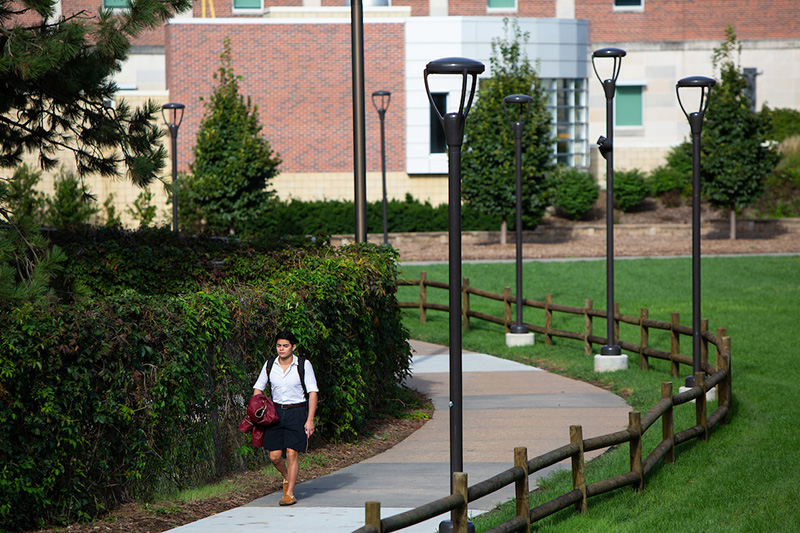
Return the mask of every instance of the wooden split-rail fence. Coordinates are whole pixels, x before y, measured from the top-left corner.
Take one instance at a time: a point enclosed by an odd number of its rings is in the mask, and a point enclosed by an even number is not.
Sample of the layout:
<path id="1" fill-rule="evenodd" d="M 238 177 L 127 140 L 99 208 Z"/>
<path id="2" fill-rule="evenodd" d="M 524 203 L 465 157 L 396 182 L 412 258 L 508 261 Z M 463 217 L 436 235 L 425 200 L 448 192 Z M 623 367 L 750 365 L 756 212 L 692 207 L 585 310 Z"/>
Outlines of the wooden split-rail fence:
<path id="1" fill-rule="evenodd" d="M 637 411 L 630 412 L 627 428 L 618 432 L 584 439 L 581 426 L 570 426 L 569 443 L 528 460 L 526 448 L 514 448 L 514 466 L 472 486 L 468 486 L 466 473 L 453 473 L 453 494 L 408 511 L 381 519 L 379 502 L 367 502 L 365 506 L 365 524 L 353 533 L 385 533 L 402 530 L 449 512 L 454 533 L 467 533 L 467 508 L 470 503 L 512 484 L 515 488 L 516 513 L 513 518 L 491 529 L 487 533 L 528 532 L 531 524 L 571 506 L 578 512 L 587 513 L 589 498 L 628 486 L 642 491 L 645 477 L 662 459 L 669 464 L 675 461 L 675 450 L 678 445 L 694 439 L 707 440 L 711 429 L 719 423 L 728 424 L 731 407 L 731 342 L 724 328 L 717 328 L 716 334 L 709 333 L 707 320 L 702 320 L 702 371 L 694 374 L 695 384 L 693 388 L 674 394 L 672 381 L 661 383 L 661 399 L 644 417 Z M 678 376 L 680 364 L 692 365 L 692 358 L 679 353 L 680 335 L 692 336 L 692 329 L 678 324 L 678 315 L 673 312 L 671 322 L 650 320 L 645 308 L 638 317 L 622 316 L 616 303 L 613 315 L 615 343 L 626 350 L 640 354 L 643 368 L 647 368 L 649 356 L 670 361 L 671 375 Z M 608 317 L 606 312 L 593 309 L 590 299 L 583 308 L 555 305 L 548 294 L 544 302 L 523 299 L 521 304 L 545 310 L 545 326 L 527 324 L 532 331 L 545 335 L 545 343 L 552 344 L 552 337 L 563 337 L 583 341 L 588 355 L 592 344 L 606 344 L 608 339 L 592 335 L 592 317 Z M 462 283 L 464 328 L 469 328 L 469 318 L 476 318 L 506 326 L 506 332 L 512 323 L 510 305 L 517 302 L 506 286 L 503 296 L 471 287 L 466 277 Z M 573 489 L 531 509 L 529 501 L 529 476 L 567 459 L 571 462 Z M 619 475 L 586 485 L 584 453 L 624 444 L 629 444 L 630 470 Z M 447 306 L 426 301 L 426 287 L 449 289 L 448 284 L 427 280 L 423 271 L 419 280 L 398 280 L 399 285 L 420 285 L 420 302 L 400 302 L 401 308 L 420 308 L 420 321 L 426 321 L 425 312 L 430 309 L 448 311 Z M 501 318 L 471 310 L 468 303 L 470 294 L 505 302 L 505 316 Z M 585 315 L 584 332 L 573 332 L 553 328 L 553 313 Z M 695 425 L 675 433 L 674 407 L 695 403 Z M 670 331 L 672 348 L 669 352 L 652 349 L 648 345 L 650 328 Z M 645 458 L 642 444 L 644 434 L 660 420 L 662 439 Z M 640 345 L 619 339 L 619 323 L 638 325 L 640 329 Z M 709 416 L 707 410 L 707 392 L 716 388 L 717 407 Z M 716 367 L 708 363 L 708 344 L 716 347 Z"/>

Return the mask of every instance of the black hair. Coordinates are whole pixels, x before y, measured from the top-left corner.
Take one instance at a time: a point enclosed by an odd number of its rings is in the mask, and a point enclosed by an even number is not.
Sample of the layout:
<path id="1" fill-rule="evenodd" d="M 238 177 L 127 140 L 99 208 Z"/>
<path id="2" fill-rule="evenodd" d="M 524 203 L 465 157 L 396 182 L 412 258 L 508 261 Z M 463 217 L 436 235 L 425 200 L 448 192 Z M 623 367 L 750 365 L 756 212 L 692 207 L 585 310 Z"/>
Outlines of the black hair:
<path id="1" fill-rule="evenodd" d="M 298 340 L 292 332 L 288 330 L 283 330 L 278 332 L 276 336 L 276 344 L 279 339 L 283 339 L 289 341 L 293 345 L 298 345 Z"/>

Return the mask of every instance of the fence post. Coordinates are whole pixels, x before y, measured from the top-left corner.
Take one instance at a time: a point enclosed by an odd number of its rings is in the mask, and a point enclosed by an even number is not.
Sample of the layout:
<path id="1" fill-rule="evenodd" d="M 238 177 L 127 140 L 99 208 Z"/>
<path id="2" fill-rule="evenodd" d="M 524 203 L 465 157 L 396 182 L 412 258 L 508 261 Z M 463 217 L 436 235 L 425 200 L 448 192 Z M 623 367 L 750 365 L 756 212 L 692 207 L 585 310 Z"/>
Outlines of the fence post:
<path id="1" fill-rule="evenodd" d="M 707 441 L 708 437 L 707 410 L 705 390 L 705 371 L 701 371 L 694 374 L 695 382 L 695 386 L 703 388 L 702 394 L 696 399 L 696 424 L 703 427 L 703 433 L 702 440 Z"/>
<path id="2" fill-rule="evenodd" d="M 730 346 L 730 337 L 721 337 L 722 341 L 722 353 L 718 353 L 717 358 L 717 369 L 724 369 L 728 371 L 728 377 L 719 383 L 717 389 L 717 397 L 720 406 L 724 406 L 728 409 L 722 420 L 722 423 L 729 424 L 731 403 L 731 369 Z"/>
<path id="3" fill-rule="evenodd" d="M 669 449 L 666 453 L 664 459 L 666 463 L 675 463 L 675 457 L 674 426 L 672 392 L 673 382 L 662 382 L 661 387 L 661 399 L 670 399 L 670 405 L 662 416 L 662 440 L 670 443 Z"/>
<path id="4" fill-rule="evenodd" d="M 425 309 L 426 301 L 426 272 L 421 270 L 420 275 L 420 300 L 419 305 L 420 319 L 420 323 L 425 323 L 427 319 L 426 314 L 426 307 Z"/>
<path id="5" fill-rule="evenodd" d="M 582 426 L 578 425 L 570 426 L 570 444 L 578 444 L 578 453 L 571 458 L 572 466 L 572 471 L 573 489 L 577 489 L 581 492 L 582 496 L 581 500 L 575 504 L 575 511 L 582 513 L 586 513 L 588 509 L 587 502 L 587 496 L 585 474 L 584 447 L 582 433 Z"/>
<path id="6" fill-rule="evenodd" d="M 703 318 L 705 319 L 701 319 L 700 330 L 700 337 L 701 341 L 700 352 L 701 368 L 705 368 L 708 362 L 708 341 L 705 335 L 708 332 L 709 322 L 707 318 Z"/>
<path id="7" fill-rule="evenodd" d="M 649 319 L 649 310 L 643 307 L 640 312 L 640 369 L 645 370 L 649 370 L 649 359 L 647 355 L 645 355 L 645 349 L 649 347 L 649 327 L 645 326 L 644 322 Z"/>
<path id="8" fill-rule="evenodd" d="M 514 465 L 522 468 L 524 472 L 523 479 L 516 482 L 515 487 L 516 515 L 526 520 L 526 527 L 525 531 L 529 531 L 530 527 L 530 514 L 529 491 L 529 476 L 528 465 L 527 448 L 523 447 L 516 447 L 514 450 Z"/>
<path id="9" fill-rule="evenodd" d="M 717 361 L 722 353 L 723 346 L 723 340 L 727 330 L 723 327 L 718 327 L 716 330 L 716 345 Z"/>
<path id="10" fill-rule="evenodd" d="M 629 444 L 630 448 L 630 468 L 632 472 L 638 475 L 638 480 L 633 487 L 636 491 L 641 491 L 643 486 L 642 444 L 641 412 L 636 411 L 631 411 L 629 414 L 629 430 L 631 437 Z"/>
<path id="11" fill-rule="evenodd" d="M 381 527 L 380 518 L 380 502 L 371 501 L 367 501 L 365 504 L 365 526 L 371 526 L 376 527 L 378 532 L 382 531 Z"/>
<path id="12" fill-rule="evenodd" d="M 463 499 L 464 504 L 451 511 L 451 518 L 453 526 L 453 533 L 467 533 L 467 529 L 468 515 L 467 511 L 468 507 L 468 493 L 467 474 L 463 472 L 453 472 L 453 493 L 461 495 Z"/>
<path id="13" fill-rule="evenodd" d="M 674 326 L 679 325 L 679 313 L 671 313 L 671 329 L 670 327 L 671 343 L 670 359 L 671 367 L 671 377 L 679 377 L 679 363 L 676 361 L 674 356 L 678 355 L 680 350 L 680 337 Z"/>
<path id="14" fill-rule="evenodd" d="M 611 345 L 618 346 L 620 337 L 620 323 L 618 317 L 620 314 L 620 308 L 618 302 L 614 302 L 613 306 L 614 310 L 613 323 L 614 325 L 613 330 L 614 338 L 612 342 L 611 340 Z"/>
<path id="15" fill-rule="evenodd" d="M 510 333 L 511 315 L 511 306 L 510 302 L 511 298 L 510 287 L 506 286 L 504 289 L 504 315 L 505 333 Z"/>
<path id="16" fill-rule="evenodd" d="M 588 338 L 593 334 L 592 321 L 592 317 L 589 312 L 593 309 L 593 299 L 586 299 L 585 302 L 584 314 L 585 320 L 584 345 L 585 349 L 585 355 L 592 355 L 592 345 Z"/>
<path id="17" fill-rule="evenodd" d="M 465 331 L 469 330 L 470 324 L 469 312 L 470 310 L 470 299 L 468 290 L 469 286 L 469 278 L 465 277 L 464 276 L 462 285 L 463 297 L 463 327 Z"/>
<path id="18" fill-rule="evenodd" d="M 553 326 L 553 316 L 552 311 L 550 308 L 553 302 L 552 294 L 546 294 L 545 299 L 545 345 L 553 345 L 551 333 Z"/>

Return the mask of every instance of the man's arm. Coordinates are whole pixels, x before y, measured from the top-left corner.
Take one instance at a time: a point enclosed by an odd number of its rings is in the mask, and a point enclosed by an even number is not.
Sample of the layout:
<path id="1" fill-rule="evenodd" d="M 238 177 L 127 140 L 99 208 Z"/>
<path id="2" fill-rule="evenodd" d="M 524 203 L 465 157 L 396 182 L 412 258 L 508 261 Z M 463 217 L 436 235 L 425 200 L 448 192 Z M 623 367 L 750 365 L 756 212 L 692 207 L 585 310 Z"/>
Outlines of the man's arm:
<path id="1" fill-rule="evenodd" d="M 310 392 L 308 400 L 308 418 L 304 426 L 306 434 L 309 438 L 312 435 L 315 429 L 314 420 L 318 399 L 318 392 Z"/>

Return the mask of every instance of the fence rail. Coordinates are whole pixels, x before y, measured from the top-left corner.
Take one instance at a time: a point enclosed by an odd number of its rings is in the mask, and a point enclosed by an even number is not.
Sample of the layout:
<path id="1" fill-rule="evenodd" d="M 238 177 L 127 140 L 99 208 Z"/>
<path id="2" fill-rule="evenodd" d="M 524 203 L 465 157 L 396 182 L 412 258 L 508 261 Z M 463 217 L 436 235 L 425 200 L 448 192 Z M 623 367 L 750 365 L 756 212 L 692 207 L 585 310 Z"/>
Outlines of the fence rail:
<path id="1" fill-rule="evenodd" d="M 720 423 L 728 424 L 732 397 L 730 364 L 731 358 L 731 340 L 720 327 L 715 335 L 708 332 L 708 322 L 704 319 L 702 340 L 703 371 L 695 373 L 695 387 L 673 395 L 673 382 L 661 383 L 661 399 L 643 417 L 639 411 L 630 411 L 627 429 L 612 433 L 584 439 L 581 425 L 570 426 L 569 443 L 529 460 L 525 447 L 514 448 L 514 466 L 469 488 L 466 474 L 458 472 L 453 475 L 453 494 L 397 515 L 380 519 L 380 502 L 367 502 L 365 506 L 365 525 L 353 533 L 386 533 L 400 530 L 450 512 L 454 533 L 466 533 L 468 504 L 514 483 L 515 488 L 516 516 L 486 533 L 527 532 L 532 523 L 572 506 L 578 512 L 585 513 L 588 509 L 588 498 L 629 486 L 642 491 L 644 479 L 659 461 L 674 463 L 676 446 L 694 439 L 708 440 L 711 429 Z M 638 318 L 621 315 L 616 303 L 613 315 L 615 339 L 623 348 L 640 354 L 645 369 L 647 356 L 671 361 L 671 373 L 676 376 L 680 364 L 692 365 L 691 357 L 679 354 L 680 335 L 692 335 L 692 329 L 678 324 L 678 315 L 673 312 L 670 322 L 649 320 L 646 308 Z M 549 295 L 544 302 L 522 299 L 523 304 L 545 310 L 545 327 L 528 324 L 531 330 L 544 334 L 547 343 L 557 336 L 583 341 L 590 349 L 592 344 L 605 344 L 607 339 L 592 335 L 591 318 L 597 317 L 607 318 L 606 312 L 592 309 L 590 299 L 583 308 L 555 305 Z M 463 284 L 465 328 L 470 316 L 509 327 L 511 323 L 510 303 L 516 303 L 507 287 L 504 296 L 470 287 L 466 277 Z M 533 508 L 529 506 L 528 476 L 567 459 L 571 460 L 573 489 Z M 619 475 L 587 485 L 585 475 L 585 453 L 625 443 L 629 444 L 630 470 Z M 400 302 L 401 307 L 419 308 L 422 322 L 428 309 L 447 311 L 447 306 L 426 302 L 426 287 L 448 288 L 447 284 L 426 280 L 424 271 L 419 280 L 400 280 L 399 285 L 420 285 L 420 302 Z M 500 318 L 470 310 L 468 304 L 470 294 L 505 302 L 505 317 Z M 552 327 L 553 312 L 586 316 L 584 332 L 557 330 Z M 695 425 L 675 433 L 673 408 L 695 402 Z M 648 347 L 650 328 L 670 331 L 671 352 L 658 351 Z M 643 435 L 661 419 L 662 440 L 643 458 Z M 620 322 L 640 326 L 640 344 L 627 343 L 618 339 Z M 718 405 L 711 415 L 707 414 L 706 392 L 716 387 Z M 709 343 L 716 347 L 716 368 L 707 362 Z"/>

